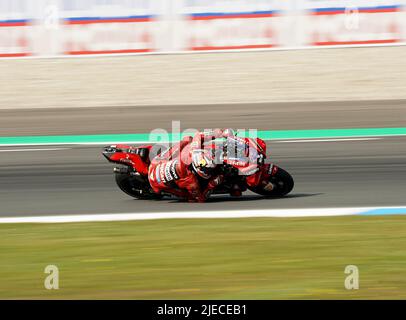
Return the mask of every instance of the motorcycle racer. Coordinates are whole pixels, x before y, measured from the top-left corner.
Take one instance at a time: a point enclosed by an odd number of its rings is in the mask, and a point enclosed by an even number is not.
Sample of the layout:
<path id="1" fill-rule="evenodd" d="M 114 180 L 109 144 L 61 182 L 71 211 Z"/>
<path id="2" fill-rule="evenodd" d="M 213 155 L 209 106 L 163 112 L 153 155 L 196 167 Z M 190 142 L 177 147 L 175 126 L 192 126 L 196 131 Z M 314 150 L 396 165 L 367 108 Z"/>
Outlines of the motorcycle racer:
<path id="1" fill-rule="evenodd" d="M 290 174 L 285 170 L 271 163 L 264 163 L 267 158 L 265 142 L 261 139 L 253 137 L 239 137 L 230 129 L 223 130 L 217 129 L 211 131 L 199 132 L 193 136 L 187 136 L 178 143 L 162 152 L 160 145 L 147 145 L 136 147 L 125 145 L 113 145 L 103 148 L 103 156 L 110 162 L 121 165 L 114 168 L 116 183 L 123 192 L 138 199 L 160 199 L 166 194 L 170 194 L 187 199 L 192 202 L 204 202 L 212 193 L 239 196 L 248 189 L 255 193 L 266 196 L 283 196 L 289 193 L 293 188 L 294 182 Z"/>
<path id="2" fill-rule="evenodd" d="M 217 138 L 226 137 L 230 134 L 230 131 L 217 129 L 209 132 L 197 132 L 194 137 L 188 136 L 184 138 L 178 143 L 153 159 L 149 167 L 148 174 L 148 178 L 151 186 L 155 193 L 166 192 L 182 198 L 186 198 L 190 202 L 204 202 L 209 196 L 212 190 L 217 186 L 222 183 L 224 176 L 216 171 L 217 165 L 211 151 L 205 147 L 205 143 L 212 141 Z"/>
<path id="3" fill-rule="evenodd" d="M 266 153 L 266 143 L 260 138 L 253 139 L 236 137 L 232 129 L 217 129 L 209 132 L 197 132 L 194 137 L 188 136 L 174 146 L 152 160 L 148 173 L 148 178 L 153 191 L 159 193 L 166 192 L 182 198 L 186 198 L 189 202 L 205 202 L 210 195 L 212 190 L 224 181 L 224 175 L 216 171 L 218 164 L 212 151 L 216 149 L 209 144 L 218 138 L 226 138 L 226 151 L 222 156 L 221 161 L 231 164 L 239 163 L 239 175 L 245 176 L 246 185 L 253 188 L 259 187 L 271 192 L 274 186 L 268 179 L 272 170 L 269 165 L 263 165 L 264 157 Z M 242 192 L 236 185 L 229 194 L 233 196 L 240 196 Z M 239 148 L 244 150 L 241 156 Z"/>

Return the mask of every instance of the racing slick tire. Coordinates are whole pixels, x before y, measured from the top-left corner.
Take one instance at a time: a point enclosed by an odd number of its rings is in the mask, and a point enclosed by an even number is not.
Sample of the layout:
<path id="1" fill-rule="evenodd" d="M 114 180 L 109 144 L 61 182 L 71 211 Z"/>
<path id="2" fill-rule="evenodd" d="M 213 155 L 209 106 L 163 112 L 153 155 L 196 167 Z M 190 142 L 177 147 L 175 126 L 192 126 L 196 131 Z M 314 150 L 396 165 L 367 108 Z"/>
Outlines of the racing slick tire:
<path id="1" fill-rule="evenodd" d="M 128 195 L 138 199 L 147 200 L 157 200 L 162 198 L 162 196 L 154 193 L 150 186 L 148 182 L 142 182 L 133 177 L 127 173 L 115 172 L 115 179 L 118 186 L 122 191 Z"/>
<path id="2" fill-rule="evenodd" d="M 279 197 L 284 196 L 291 192 L 294 186 L 294 181 L 291 175 L 285 170 L 279 167 L 278 166 L 278 171 L 268 180 L 274 185 L 274 189 L 270 191 L 265 190 L 261 187 L 250 188 L 250 190 L 258 194 L 271 197 Z"/>

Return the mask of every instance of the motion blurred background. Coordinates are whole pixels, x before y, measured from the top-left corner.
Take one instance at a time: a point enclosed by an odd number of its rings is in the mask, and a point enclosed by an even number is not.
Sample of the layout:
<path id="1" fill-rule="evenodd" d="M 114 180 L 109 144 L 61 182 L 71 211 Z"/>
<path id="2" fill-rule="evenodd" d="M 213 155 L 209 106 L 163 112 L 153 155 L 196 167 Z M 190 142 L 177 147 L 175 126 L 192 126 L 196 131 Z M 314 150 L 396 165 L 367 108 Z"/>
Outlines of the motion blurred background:
<path id="1" fill-rule="evenodd" d="M 372 1 L 358 0 L 288 0 L 284 1 L 266 0 L 247 1 L 243 0 L 222 0 L 218 1 L 204 0 L 86 0 L 82 1 L 46 0 L 33 1 L 23 0 L 2 0 L 1 5 L 2 34 L 1 51 L 2 56 L 45 55 L 71 55 L 160 52 L 196 51 L 244 49 L 293 48 L 312 46 L 397 43 L 405 40 L 406 28 L 405 16 L 402 10 L 403 0 L 376 0 Z"/>
<path id="2" fill-rule="evenodd" d="M 307 209 L 405 206 L 406 146 L 406 0 L 218 0 L 0 0 L 0 219 L 66 215 L 200 211 L 242 211 L 252 209 Z M 0 224 L 0 298 L 247 298 L 406 298 L 405 216 L 372 216 L 233 219 L 207 219 L 51 224 Z M 146 134 L 157 128 L 172 129 L 172 121 L 181 120 L 181 129 L 227 127 L 260 130 L 271 134 L 267 144 L 274 161 L 291 172 L 295 180 L 294 192 L 284 199 L 266 199 L 249 194 L 240 200 L 216 196 L 204 205 L 182 203 L 170 200 L 152 202 L 131 199 L 116 187 L 111 167 L 100 155 L 101 142 L 122 142 L 117 134 Z M 348 291 L 343 287 L 346 265 L 358 265 L 361 274 L 360 290 Z M 44 290 L 44 268 L 52 263 L 60 268 L 60 290 Z M 286 138 L 272 138 L 282 131 Z"/>
<path id="3" fill-rule="evenodd" d="M 406 17 L 403 0 L 349 1 L 292 0 L 280 1 L 265 0 L 211 1 L 162 0 L 104 1 L 56 1 L 0 0 L 0 57 L 30 57 L 26 60 L 3 60 L 0 64 L 2 82 L 0 108 L 65 107 L 160 105 L 292 101 L 360 100 L 405 98 L 402 85 L 405 80 L 405 50 L 396 46 L 404 44 L 406 37 Z M 348 46 L 365 46 L 360 50 L 318 50 L 317 48 L 340 48 Z M 93 57 L 86 59 L 30 59 L 37 57 L 79 57 Z M 24 88 L 24 95 L 15 95 L 16 88 Z M 310 48 L 314 50 L 287 50 Z M 121 54 L 113 59 L 107 56 Z M 162 55 L 152 55 L 158 53 L 173 53 Z M 213 51 L 217 54 L 201 54 Z"/>

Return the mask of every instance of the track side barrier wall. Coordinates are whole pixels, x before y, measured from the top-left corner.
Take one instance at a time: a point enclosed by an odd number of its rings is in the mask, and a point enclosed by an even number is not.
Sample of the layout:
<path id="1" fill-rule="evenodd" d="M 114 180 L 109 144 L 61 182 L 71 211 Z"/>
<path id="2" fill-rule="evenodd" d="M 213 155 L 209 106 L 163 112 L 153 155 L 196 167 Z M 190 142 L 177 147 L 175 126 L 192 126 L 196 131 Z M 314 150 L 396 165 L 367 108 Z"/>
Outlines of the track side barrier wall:
<path id="1" fill-rule="evenodd" d="M 218 1 L 204 0 L 107 0 L 103 1 L 91 0 L 0 0 L 0 57 L 101 55 L 110 54 L 129 54 L 193 52 L 200 51 L 296 49 L 314 47 L 361 45 L 393 45 L 406 43 L 406 0 L 332 0 L 222 0 Z"/>

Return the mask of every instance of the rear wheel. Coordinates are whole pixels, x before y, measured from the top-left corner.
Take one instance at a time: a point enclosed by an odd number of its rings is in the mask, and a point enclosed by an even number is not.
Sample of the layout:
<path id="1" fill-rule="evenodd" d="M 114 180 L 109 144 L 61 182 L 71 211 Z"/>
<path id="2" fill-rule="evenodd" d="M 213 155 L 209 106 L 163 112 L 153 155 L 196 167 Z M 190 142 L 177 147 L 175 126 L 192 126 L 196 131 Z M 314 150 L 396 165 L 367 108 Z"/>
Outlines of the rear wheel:
<path id="1" fill-rule="evenodd" d="M 268 196 L 273 196 L 278 197 L 283 196 L 289 193 L 293 189 L 294 185 L 294 181 L 291 175 L 285 170 L 279 167 L 278 166 L 278 170 L 275 175 L 271 176 L 269 180 L 274 186 L 274 190 L 268 191 L 261 187 L 250 188 L 250 190 L 261 195 Z"/>
<path id="2" fill-rule="evenodd" d="M 163 196 L 154 193 L 148 182 L 148 181 L 143 182 L 134 177 L 127 173 L 115 172 L 115 178 L 116 182 L 119 188 L 128 195 L 138 199 L 148 200 L 159 199 Z"/>

